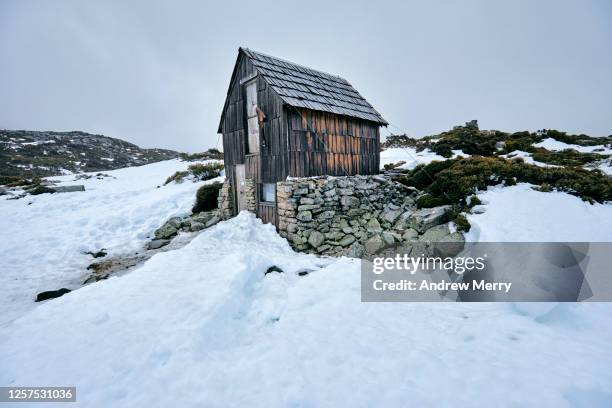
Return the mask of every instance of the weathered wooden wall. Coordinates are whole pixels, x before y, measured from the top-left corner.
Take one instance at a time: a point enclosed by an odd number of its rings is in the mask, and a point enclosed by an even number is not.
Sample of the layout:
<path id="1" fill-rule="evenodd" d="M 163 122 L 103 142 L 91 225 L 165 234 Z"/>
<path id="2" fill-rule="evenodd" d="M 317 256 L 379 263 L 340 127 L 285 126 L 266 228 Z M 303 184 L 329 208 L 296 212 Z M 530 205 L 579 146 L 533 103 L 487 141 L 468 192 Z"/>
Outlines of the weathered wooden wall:
<path id="1" fill-rule="evenodd" d="M 289 175 L 297 177 L 324 175 L 336 175 L 375 174 L 379 173 L 380 150 L 379 125 L 371 122 L 353 118 L 299 108 L 287 107 L 288 142 L 289 164 Z"/>

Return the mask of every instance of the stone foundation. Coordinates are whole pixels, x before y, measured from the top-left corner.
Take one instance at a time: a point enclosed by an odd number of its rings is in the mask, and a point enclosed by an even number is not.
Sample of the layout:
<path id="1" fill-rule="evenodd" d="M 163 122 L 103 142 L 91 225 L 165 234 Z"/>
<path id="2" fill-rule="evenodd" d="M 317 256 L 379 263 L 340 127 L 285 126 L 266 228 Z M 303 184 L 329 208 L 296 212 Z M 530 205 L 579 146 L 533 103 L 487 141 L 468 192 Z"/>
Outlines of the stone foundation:
<path id="1" fill-rule="evenodd" d="M 224 220 L 231 218 L 233 214 L 233 205 L 231 185 L 229 179 L 230 178 L 226 178 L 223 183 L 222 187 L 219 191 L 218 200 L 218 204 L 219 216 Z"/>
<path id="2" fill-rule="evenodd" d="M 417 210 L 415 204 L 419 191 L 392 181 L 385 175 L 368 176 L 328 177 L 290 179 L 277 183 L 277 204 L 279 233 L 288 240 L 295 250 L 334 256 L 368 257 L 386 247 L 394 245 L 410 246 L 418 242 L 435 242 L 440 241 L 463 242 L 463 235 L 456 232 L 446 221 L 448 206 Z"/>

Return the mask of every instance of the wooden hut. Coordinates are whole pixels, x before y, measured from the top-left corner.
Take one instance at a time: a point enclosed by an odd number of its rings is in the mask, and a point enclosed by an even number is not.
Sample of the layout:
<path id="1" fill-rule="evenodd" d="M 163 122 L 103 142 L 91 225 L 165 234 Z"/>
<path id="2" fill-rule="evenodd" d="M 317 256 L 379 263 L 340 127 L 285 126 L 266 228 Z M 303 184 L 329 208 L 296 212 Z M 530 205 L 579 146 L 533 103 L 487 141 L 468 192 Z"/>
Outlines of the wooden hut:
<path id="1" fill-rule="evenodd" d="M 376 174 L 379 170 L 380 152 L 380 127 L 388 124 L 381 116 L 345 79 L 240 47 L 231 78 L 218 130 L 222 134 L 226 176 L 230 181 L 235 213 L 245 209 L 247 205 L 244 188 L 247 180 L 255 186 L 254 210 L 263 221 L 276 224 L 276 182 L 291 177 L 303 177 L 325 175 L 335 176 Z"/>

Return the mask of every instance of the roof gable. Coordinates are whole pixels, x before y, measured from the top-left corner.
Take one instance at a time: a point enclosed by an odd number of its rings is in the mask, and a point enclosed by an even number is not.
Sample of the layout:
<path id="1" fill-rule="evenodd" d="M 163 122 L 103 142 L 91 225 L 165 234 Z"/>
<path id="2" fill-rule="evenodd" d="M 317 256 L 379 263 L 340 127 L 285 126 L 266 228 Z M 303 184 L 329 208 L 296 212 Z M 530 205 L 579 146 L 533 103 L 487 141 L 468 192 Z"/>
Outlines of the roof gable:
<path id="1" fill-rule="evenodd" d="M 349 82 L 340 77 L 306 67 L 244 48 L 240 49 L 248 56 L 258 72 L 274 90 L 287 105 L 364 119 L 384 125 L 388 124 L 382 117 L 352 86 Z"/>
<path id="2" fill-rule="evenodd" d="M 350 83 L 343 78 L 267 55 L 253 51 L 247 48 L 240 48 L 239 53 L 230 82 L 228 93 L 228 98 L 233 84 L 236 79 L 237 68 L 243 55 L 249 59 L 257 72 L 283 101 L 286 105 L 342 115 L 370 121 L 386 126 L 388 122 L 354 89 Z M 221 127 L 227 106 L 226 98 L 218 131 L 221 132 Z"/>

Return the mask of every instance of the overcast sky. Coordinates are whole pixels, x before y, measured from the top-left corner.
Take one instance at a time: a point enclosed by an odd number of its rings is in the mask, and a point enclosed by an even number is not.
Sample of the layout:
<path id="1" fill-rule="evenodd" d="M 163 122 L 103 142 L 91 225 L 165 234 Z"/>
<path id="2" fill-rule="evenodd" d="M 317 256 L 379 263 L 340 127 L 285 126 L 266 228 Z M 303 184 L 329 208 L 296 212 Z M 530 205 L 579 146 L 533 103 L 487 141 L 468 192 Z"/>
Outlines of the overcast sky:
<path id="1" fill-rule="evenodd" d="M 216 1 L 0 1 L 0 128 L 43 130 L 81 130 L 121 138 L 145 147 L 160 147 L 186 151 L 200 151 L 218 144 L 217 126 L 239 45 L 345 77 L 391 123 L 390 130 L 416 136 L 430 135 L 475 118 L 482 128 L 512 131 L 551 128 L 600 136 L 612 134 L 612 1 L 518 1 L 352 1 L 342 4 L 338 1 Z"/>

